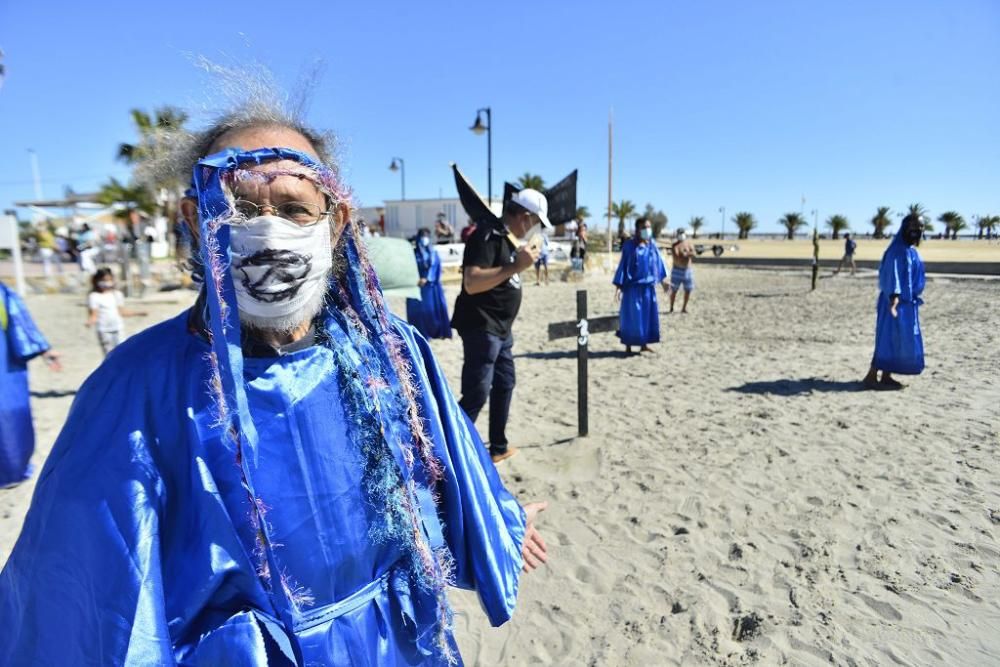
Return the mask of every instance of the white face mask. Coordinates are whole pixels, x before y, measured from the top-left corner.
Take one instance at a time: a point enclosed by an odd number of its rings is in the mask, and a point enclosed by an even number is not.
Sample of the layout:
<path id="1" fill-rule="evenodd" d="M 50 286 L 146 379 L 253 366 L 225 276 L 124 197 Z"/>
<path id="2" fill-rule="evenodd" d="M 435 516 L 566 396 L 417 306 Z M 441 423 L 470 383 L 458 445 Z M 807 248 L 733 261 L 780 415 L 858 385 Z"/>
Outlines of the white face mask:
<path id="1" fill-rule="evenodd" d="M 231 271 L 240 312 L 254 325 L 264 328 L 288 329 L 315 315 L 317 304 L 321 304 L 332 263 L 330 225 L 325 219 L 312 226 L 302 227 L 276 216 L 256 216 L 245 224 L 231 227 L 230 246 L 232 260 Z M 301 320 L 294 322 L 293 316 L 301 316 Z"/>
<path id="2" fill-rule="evenodd" d="M 537 236 L 541 234 L 542 230 L 542 226 L 541 223 L 536 223 L 535 225 L 528 229 L 524 236 L 523 235 L 522 240 L 530 242 Z"/>

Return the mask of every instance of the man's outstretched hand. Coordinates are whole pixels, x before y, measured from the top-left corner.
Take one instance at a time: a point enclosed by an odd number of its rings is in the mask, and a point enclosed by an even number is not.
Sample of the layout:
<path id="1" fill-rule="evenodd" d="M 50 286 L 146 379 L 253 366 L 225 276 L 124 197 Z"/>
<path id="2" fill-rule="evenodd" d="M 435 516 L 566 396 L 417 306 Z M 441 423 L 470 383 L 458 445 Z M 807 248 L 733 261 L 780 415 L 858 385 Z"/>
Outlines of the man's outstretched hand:
<path id="1" fill-rule="evenodd" d="M 528 503 L 523 508 L 526 514 L 526 525 L 524 541 L 522 546 L 523 572 L 531 572 L 547 562 L 547 548 L 541 535 L 535 526 L 535 521 L 539 513 L 547 509 L 547 502 Z"/>

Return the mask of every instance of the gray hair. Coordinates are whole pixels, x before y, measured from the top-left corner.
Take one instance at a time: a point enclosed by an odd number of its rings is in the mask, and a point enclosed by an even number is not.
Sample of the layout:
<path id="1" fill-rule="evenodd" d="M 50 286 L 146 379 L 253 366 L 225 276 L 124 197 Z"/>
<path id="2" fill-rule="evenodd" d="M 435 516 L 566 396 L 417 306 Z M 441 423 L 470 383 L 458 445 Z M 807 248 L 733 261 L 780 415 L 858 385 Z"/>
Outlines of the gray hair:
<path id="1" fill-rule="evenodd" d="M 333 133 L 316 130 L 304 122 L 303 115 L 318 72 L 314 70 L 296 86 L 297 95 L 284 95 L 269 71 L 262 66 L 242 67 L 227 67 L 213 63 L 204 58 L 198 58 L 195 63 L 213 77 L 213 89 L 228 99 L 222 109 L 206 114 L 212 119 L 204 129 L 195 131 L 174 127 L 157 129 L 148 140 L 154 145 L 149 157 L 137 166 L 135 175 L 139 181 L 156 187 L 171 183 L 186 185 L 190 182 L 195 164 L 209 153 L 220 138 L 231 132 L 255 128 L 285 128 L 302 135 L 315 149 L 320 160 L 338 175 L 340 170 L 336 154 L 337 141 Z"/>

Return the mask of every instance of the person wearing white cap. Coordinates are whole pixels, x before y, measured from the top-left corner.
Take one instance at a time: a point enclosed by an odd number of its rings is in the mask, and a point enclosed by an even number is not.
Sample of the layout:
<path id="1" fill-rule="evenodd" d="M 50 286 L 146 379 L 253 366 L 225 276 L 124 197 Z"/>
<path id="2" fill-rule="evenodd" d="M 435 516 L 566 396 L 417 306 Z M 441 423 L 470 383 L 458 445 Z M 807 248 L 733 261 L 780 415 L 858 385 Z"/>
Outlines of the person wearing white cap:
<path id="1" fill-rule="evenodd" d="M 502 217 L 479 221 L 475 230 L 464 245 L 462 289 L 455 303 L 452 325 L 463 339 L 464 357 L 459 404 L 474 423 L 488 399 L 490 404 L 489 444 L 491 456 L 495 463 L 514 455 L 518 449 L 509 446 L 506 434 L 506 426 L 515 379 L 512 326 L 519 310 L 522 296 L 520 273 L 532 266 L 539 257 L 538 227 L 552 228 L 547 215 L 548 203 L 542 192 L 524 188 L 505 203 Z"/>
<path id="2" fill-rule="evenodd" d="M 677 292 L 683 286 L 684 294 L 681 312 L 686 314 L 690 294 L 694 289 L 693 271 L 691 266 L 695 253 L 694 248 L 686 236 L 686 229 L 681 228 L 676 231 L 676 239 L 671 247 L 671 252 L 673 263 L 671 274 L 670 312 L 674 312 L 674 304 Z"/>

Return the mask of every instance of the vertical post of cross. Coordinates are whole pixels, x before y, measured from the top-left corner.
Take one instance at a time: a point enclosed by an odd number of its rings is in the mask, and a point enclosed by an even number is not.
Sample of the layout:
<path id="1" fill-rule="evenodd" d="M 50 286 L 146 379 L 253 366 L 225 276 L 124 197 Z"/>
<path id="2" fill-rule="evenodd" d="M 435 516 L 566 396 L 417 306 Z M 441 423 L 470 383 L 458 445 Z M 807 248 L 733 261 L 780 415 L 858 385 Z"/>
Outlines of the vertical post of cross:
<path id="1" fill-rule="evenodd" d="M 588 435 L 588 378 L 587 374 L 588 366 L 588 347 L 589 333 L 587 319 L 587 290 L 577 290 L 577 317 L 579 330 L 577 354 L 578 366 L 578 435 L 582 437 Z"/>

